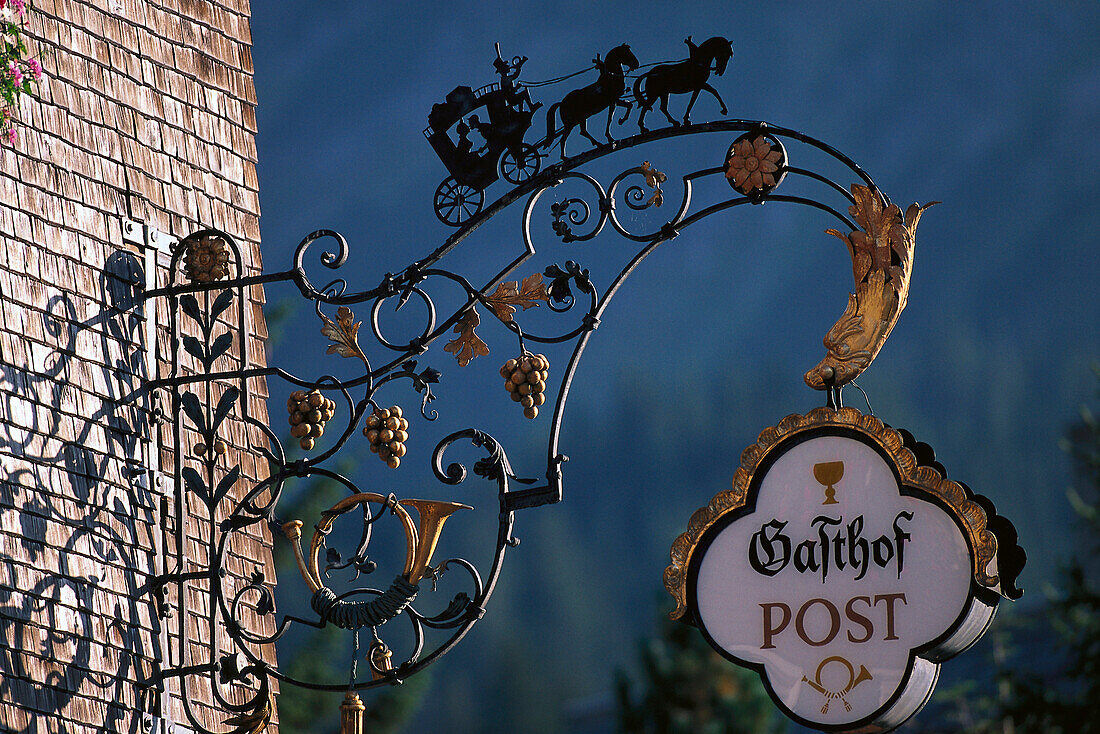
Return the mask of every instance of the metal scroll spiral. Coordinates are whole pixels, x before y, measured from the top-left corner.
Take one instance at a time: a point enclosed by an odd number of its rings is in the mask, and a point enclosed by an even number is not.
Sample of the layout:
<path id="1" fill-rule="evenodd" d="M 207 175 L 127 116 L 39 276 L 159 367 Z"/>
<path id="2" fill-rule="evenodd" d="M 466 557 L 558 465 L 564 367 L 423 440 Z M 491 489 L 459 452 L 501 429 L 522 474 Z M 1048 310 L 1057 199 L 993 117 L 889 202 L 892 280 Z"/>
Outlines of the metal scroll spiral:
<path id="1" fill-rule="evenodd" d="M 683 190 L 681 204 L 674 211 L 664 199 L 664 191 L 659 184 L 655 185 L 650 179 L 656 175 L 660 176 L 659 182 L 664 183 L 668 178 L 662 173 L 651 170 L 644 166 L 637 166 L 624 171 L 614 178 L 608 189 L 608 197 L 612 204 L 609 215 L 609 220 L 613 228 L 622 236 L 636 242 L 650 242 L 663 236 L 668 228 L 680 222 L 687 211 L 690 201 L 689 188 L 686 180 L 682 181 Z M 638 212 L 666 207 L 663 211 L 673 212 L 673 215 L 656 230 L 645 232 L 633 232 L 617 215 L 617 209 L 614 204 L 619 201 L 620 191 L 625 186 L 621 196 L 623 202 L 630 211 Z M 643 181 L 634 183 L 639 176 Z"/>
<path id="2" fill-rule="evenodd" d="M 390 668 L 376 670 L 371 660 L 372 680 L 355 682 L 358 689 L 396 682 L 421 669 L 449 650 L 482 615 L 501 569 L 505 549 L 519 543 L 511 534 L 512 512 L 504 512 L 500 520 L 490 575 L 484 580 L 475 566 L 466 559 L 451 557 L 431 566 L 431 552 L 419 552 L 410 542 L 406 570 L 386 589 L 358 587 L 339 594 L 321 582 L 311 601 L 317 620 L 283 616 L 270 635 L 252 631 L 244 623 L 251 610 L 263 616 L 275 611 L 269 583 L 258 568 L 246 583 L 226 597 L 217 583 L 217 602 L 231 636 L 237 639 L 253 675 L 262 669 L 264 674 L 289 683 L 333 690 L 345 689 L 347 684 L 300 681 L 266 665 L 252 648 L 280 640 L 295 623 L 317 627 L 329 624 L 345 629 L 377 629 L 401 615 L 408 617 L 412 637 L 410 654 L 403 662 Z M 418 502 L 364 492 L 340 475 L 317 466 L 304 469 L 290 465 L 250 490 L 226 517 L 217 551 L 217 567 L 224 567 L 232 533 L 264 520 L 264 509 L 270 520 L 285 477 L 301 469 L 306 476 L 316 474 L 335 479 L 346 486 L 350 494 L 321 516 L 309 558 L 300 553 L 298 562 L 318 581 L 331 570 L 354 567 L 357 573 L 374 571 L 367 552 L 374 524 L 386 517 L 397 517 L 405 525 L 407 535 L 422 537 L 432 532 L 425 523 L 425 512 L 433 512 L 431 505 L 465 507 L 456 503 Z M 463 439 L 484 450 L 486 455 L 473 464 L 473 474 L 495 482 L 502 498 L 515 478 L 503 448 L 490 434 L 472 428 L 450 434 L 436 445 L 431 458 L 434 473 L 442 483 L 452 487 L 467 480 L 467 467 L 455 461 L 445 465 L 444 456 L 449 447 Z M 362 533 L 355 553 L 320 570 L 319 554 L 325 547 L 334 520 L 359 507 L 364 508 Z M 450 569 L 463 570 L 470 587 L 455 594 L 442 610 L 428 615 L 413 606 L 423 578 L 434 578 Z M 452 634 L 429 653 L 424 654 L 427 629 L 450 630 Z M 412 520 L 404 507 L 416 506 L 421 518 L 419 528 L 411 529 Z M 274 499 L 260 503 L 257 498 L 270 489 Z"/>
<path id="3" fill-rule="evenodd" d="M 553 219 L 552 227 L 556 235 L 565 243 L 580 242 L 592 239 L 601 232 L 607 221 L 610 211 L 609 201 L 603 188 L 597 180 L 586 174 L 574 172 L 561 174 L 561 178 L 537 191 L 532 196 L 528 205 L 528 214 L 532 209 L 534 204 L 544 192 L 563 183 L 567 180 L 578 180 L 588 185 L 596 194 L 595 207 L 584 198 L 578 197 L 569 197 L 552 203 L 550 209 Z M 594 213 L 598 214 L 590 229 L 578 233 L 572 228 L 586 226 Z"/>
<path id="4" fill-rule="evenodd" d="M 348 244 L 342 235 L 332 230 L 322 229 L 313 232 L 305 237 L 296 248 L 293 259 L 294 266 L 292 272 L 293 280 L 306 299 L 319 301 L 326 300 L 323 290 L 316 289 L 312 284 L 307 274 L 305 266 L 305 260 L 307 252 L 316 241 L 327 238 L 335 239 L 337 247 L 336 252 L 326 250 L 320 255 L 321 264 L 327 268 L 335 270 L 340 268 L 346 263 L 349 253 Z"/>

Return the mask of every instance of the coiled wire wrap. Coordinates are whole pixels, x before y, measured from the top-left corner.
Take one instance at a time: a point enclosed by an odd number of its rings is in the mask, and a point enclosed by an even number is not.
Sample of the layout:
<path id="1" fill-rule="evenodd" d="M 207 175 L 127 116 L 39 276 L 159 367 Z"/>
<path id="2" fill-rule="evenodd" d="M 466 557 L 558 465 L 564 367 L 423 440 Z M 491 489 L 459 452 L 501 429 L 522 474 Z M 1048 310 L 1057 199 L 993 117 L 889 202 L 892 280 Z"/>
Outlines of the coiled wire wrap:
<path id="1" fill-rule="evenodd" d="M 415 597 L 419 589 L 418 585 L 410 584 L 403 576 L 397 576 L 388 590 L 380 596 L 369 601 L 359 600 L 353 601 L 338 599 L 335 593 L 327 587 L 322 587 L 315 592 L 311 600 L 311 607 L 322 619 L 344 629 L 359 629 L 365 627 L 373 627 L 383 624 L 402 612 Z"/>

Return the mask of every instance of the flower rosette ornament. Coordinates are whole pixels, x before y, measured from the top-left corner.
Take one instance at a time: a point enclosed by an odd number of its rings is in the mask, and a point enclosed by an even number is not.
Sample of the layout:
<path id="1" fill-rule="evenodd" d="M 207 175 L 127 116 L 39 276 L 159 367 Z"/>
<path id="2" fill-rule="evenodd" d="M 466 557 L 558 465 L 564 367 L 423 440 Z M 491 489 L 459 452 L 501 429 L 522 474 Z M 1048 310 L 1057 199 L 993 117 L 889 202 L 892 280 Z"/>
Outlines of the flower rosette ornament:
<path id="1" fill-rule="evenodd" d="M 776 137 L 756 131 L 743 134 L 737 138 L 727 151 L 726 158 L 726 178 L 733 189 L 755 201 L 760 201 L 781 183 L 787 172 L 787 153 L 781 142 Z"/>
<path id="2" fill-rule="evenodd" d="M 187 277 L 191 282 L 204 284 L 214 282 L 225 277 L 228 271 L 229 251 L 228 243 L 222 237 L 210 236 L 205 236 L 188 241 L 184 261 L 184 267 Z"/>

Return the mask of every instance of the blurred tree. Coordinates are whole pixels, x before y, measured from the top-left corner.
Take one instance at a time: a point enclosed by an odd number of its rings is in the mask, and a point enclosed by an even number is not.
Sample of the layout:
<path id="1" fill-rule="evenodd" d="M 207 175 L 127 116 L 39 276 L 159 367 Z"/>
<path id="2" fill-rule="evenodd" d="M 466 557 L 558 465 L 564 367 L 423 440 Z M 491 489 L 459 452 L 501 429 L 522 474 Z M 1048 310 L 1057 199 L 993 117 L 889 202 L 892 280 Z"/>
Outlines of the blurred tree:
<path id="1" fill-rule="evenodd" d="M 756 674 L 732 664 L 716 653 L 695 628 L 663 616 L 657 636 L 643 641 L 640 647 L 641 679 L 639 696 L 632 695 L 633 682 L 623 670 L 616 671 L 616 685 L 618 728 L 626 734 L 761 734 L 778 731 L 776 710 Z"/>
<path id="2" fill-rule="evenodd" d="M 1100 612 L 1097 554 L 1100 549 L 1100 420 L 1087 408 L 1082 409 L 1081 418 L 1068 429 L 1063 445 L 1072 458 L 1079 488 L 1066 492 L 1080 522 L 1078 552 L 1052 586 L 1045 605 L 1031 611 L 1007 610 L 981 644 L 986 659 L 957 684 L 941 687 L 927 709 L 906 727 L 915 734 L 945 734 L 962 731 L 972 734 L 1100 734 Z"/>
<path id="3" fill-rule="evenodd" d="M 1097 554 L 1100 550 L 1100 420 L 1087 408 L 1083 408 L 1080 420 L 1071 427 L 1064 444 L 1074 461 L 1076 474 L 1084 489 L 1070 489 L 1068 495 L 1080 522 L 1078 552 L 1063 573 L 1062 588 L 1050 599 L 1047 616 L 1064 662 L 1056 676 L 1038 676 L 1027 663 L 1001 674 L 1010 691 L 1001 714 L 1013 722 L 1017 733 L 1042 732 L 1046 734 L 1100 733 L 1100 584 L 1097 577 Z"/>

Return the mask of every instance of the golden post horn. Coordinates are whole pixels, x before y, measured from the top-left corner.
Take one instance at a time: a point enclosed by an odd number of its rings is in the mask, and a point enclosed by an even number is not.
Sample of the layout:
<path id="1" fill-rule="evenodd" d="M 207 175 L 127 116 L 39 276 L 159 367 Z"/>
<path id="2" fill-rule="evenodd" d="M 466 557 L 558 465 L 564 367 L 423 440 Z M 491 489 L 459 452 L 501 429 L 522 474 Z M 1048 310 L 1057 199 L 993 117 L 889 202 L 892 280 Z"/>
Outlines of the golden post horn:
<path id="1" fill-rule="evenodd" d="M 415 507 L 419 516 L 419 532 L 415 543 L 416 547 L 412 559 L 407 562 L 404 572 L 406 580 L 411 584 L 417 584 L 424 576 L 436 547 L 443 524 L 449 516 L 459 509 L 474 509 L 464 504 L 444 501 L 422 500 L 403 500 L 400 504 Z"/>
<path id="2" fill-rule="evenodd" d="M 364 492 L 353 494 L 341 500 L 322 516 L 312 537 L 307 568 L 303 572 L 310 584 L 311 590 L 315 592 L 323 586 L 319 566 L 319 552 L 327 533 L 331 528 L 336 518 L 361 504 L 372 503 L 388 505 L 388 498 L 376 493 Z M 416 544 L 416 528 L 411 517 L 399 503 L 392 508 L 401 522 L 407 538 L 406 569 L 411 565 L 413 558 L 413 549 Z M 284 524 L 284 533 L 288 529 Z"/>
<path id="3" fill-rule="evenodd" d="M 283 524 L 282 529 L 292 546 L 300 572 L 312 592 L 316 592 L 321 587 L 321 583 L 311 575 L 302 552 L 300 540 L 302 535 L 301 530 L 303 523 L 301 520 L 293 520 Z"/>
<path id="4" fill-rule="evenodd" d="M 859 673 L 850 686 L 849 690 L 855 688 L 858 684 L 867 680 L 871 680 L 872 676 L 866 668 L 865 666 L 861 665 Z"/>

